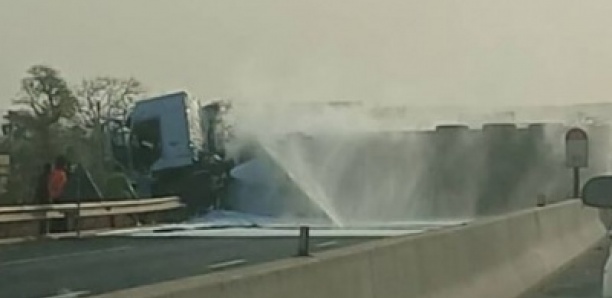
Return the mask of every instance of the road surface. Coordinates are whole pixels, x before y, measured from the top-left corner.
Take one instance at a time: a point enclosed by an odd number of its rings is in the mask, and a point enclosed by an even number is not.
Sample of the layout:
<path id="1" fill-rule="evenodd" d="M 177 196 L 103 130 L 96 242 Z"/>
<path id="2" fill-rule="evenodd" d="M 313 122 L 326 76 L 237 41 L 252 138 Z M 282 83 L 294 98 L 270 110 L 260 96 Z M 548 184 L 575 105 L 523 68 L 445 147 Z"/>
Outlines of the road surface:
<path id="1" fill-rule="evenodd" d="M 297 240 L 293 238 L 243 238 L 239 239 L 193 238 L 162 238 L 101 237 L 85 239 L 70 239 L 55 241 L 35 242 L 5 245 L 0 245 L 0 297 L 26 298 L 52 297 L 64 293 L 97 294 L 132 287 L 175 279 L 284 258 L 292 257 L 297 252 Z M 312 250 L 316 251 L 350 245 L 376 238 L 312 238 Z"/>
<path id="2" fill-rule="evenodd" d="M 601 298 L 602 284 L 602 275 L 605 260 L 608 254 L 608 248 L 602 240 L 602 243 L 589 250 L 566 268 L 548 279 L 537 287 L 520 297 L 521 298 Z"/>

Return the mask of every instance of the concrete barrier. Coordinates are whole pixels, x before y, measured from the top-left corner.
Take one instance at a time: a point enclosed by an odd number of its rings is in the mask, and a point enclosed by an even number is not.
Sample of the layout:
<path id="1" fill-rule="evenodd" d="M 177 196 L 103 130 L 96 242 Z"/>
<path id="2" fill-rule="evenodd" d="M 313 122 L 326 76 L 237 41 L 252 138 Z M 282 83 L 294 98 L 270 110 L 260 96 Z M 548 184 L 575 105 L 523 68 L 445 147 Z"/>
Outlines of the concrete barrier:
<path id="1" fill-rule="evenodd" d="M 527 210 L 475 222 L 465 226 L 402 238 L 391 238 L 327 252 L 311 258 L 297 258 L 234 270 L 161 283 L 107 294 L 98 297 L 154 297 L 267 298 L 281 297 L 310 298 L 315 297 L 356 298 L 413 297 L 438 298 L 515 297 L 564 265 L 593 245 L 606 234 L 595 210 L 584 207 L 578 200 L 572 200 L 543 208 Z"/>

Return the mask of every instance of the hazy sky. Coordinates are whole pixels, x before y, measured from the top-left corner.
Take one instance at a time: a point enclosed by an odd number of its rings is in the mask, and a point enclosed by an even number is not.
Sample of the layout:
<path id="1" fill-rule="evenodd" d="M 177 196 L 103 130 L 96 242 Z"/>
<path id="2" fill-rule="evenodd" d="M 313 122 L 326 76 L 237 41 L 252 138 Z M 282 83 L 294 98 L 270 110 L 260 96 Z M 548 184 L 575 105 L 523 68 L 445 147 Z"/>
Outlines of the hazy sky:
<path id="1" fill-rule="evenodd" d="M 144 82 L 153 93 L 184 89 L 200 97 L 229 97 L 252 100 L 317 100 L 344 99 L 376 101 L 389 100 L 420 104 L 510 104 L 612 101 L 612 0 L 577 1 L 573 0 L 413 0 L 391 1 L 339 0 L 95 0 L 0 0 L 0 105 L 6 105 L 19 88 L 19 81 L 30 64 L 43 63 L 59 68 L 72 82 L 95 75 L 134 76 Z"/>

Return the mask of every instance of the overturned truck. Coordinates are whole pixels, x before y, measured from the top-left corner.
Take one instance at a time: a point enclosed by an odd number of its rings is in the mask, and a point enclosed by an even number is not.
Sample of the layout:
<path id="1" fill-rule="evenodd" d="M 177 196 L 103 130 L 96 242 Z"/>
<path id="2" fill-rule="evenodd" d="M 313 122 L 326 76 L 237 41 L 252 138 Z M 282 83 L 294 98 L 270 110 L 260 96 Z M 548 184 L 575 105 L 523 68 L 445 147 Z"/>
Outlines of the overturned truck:
<path id="1" fill-rule="evenodd" d="M 156 197 L 172 195 L 179 195 L 191 211 L 197 211 L 218 203 L 221 194 L 227 183 L 228 164 L 225 160 L 224 137 L 221 125 L 221 113 L 224 106 L 219 102 L 214 102 L 204 105 L 186 92 L 176 92 L 136 102 L 126 120 L 116 120 L 109 130 L 110 145 L 113 158 L 124 167 L 133 181 L 139 195 L 145 197 Z"/>

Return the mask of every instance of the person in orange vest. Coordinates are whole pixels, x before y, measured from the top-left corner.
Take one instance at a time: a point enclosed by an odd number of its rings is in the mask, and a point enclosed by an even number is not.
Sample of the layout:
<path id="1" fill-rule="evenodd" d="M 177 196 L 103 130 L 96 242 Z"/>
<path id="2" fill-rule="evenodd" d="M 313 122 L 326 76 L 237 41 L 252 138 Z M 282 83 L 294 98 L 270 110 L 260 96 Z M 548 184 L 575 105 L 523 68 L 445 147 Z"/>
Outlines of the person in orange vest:
<path id="1" fill-rule="evenodd" d="M 53 203 L 62 198 L 64 191 L 66 185 L 68 180 L 66 170 L 67 165 L 67 161 L 62 155 L 56 158 L 54 166 L 49 176 L 48 191 L 51 203 Z"/>

